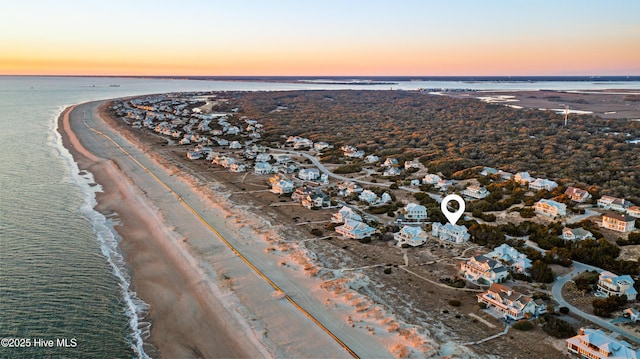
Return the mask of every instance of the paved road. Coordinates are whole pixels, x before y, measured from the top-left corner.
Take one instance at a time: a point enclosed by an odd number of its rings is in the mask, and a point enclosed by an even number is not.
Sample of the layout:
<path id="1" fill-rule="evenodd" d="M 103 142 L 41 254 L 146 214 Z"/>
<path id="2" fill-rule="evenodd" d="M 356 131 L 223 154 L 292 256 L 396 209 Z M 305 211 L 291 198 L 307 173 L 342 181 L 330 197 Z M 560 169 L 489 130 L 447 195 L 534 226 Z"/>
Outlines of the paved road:
<path id="1" fill-rule="evenodd" d="M 575 223 L 579 222 L 586 219 L 586 218 L 598 215 L 600 215 L 601 214 L 597 212 L 590 209 L 585 209 L 585 214 L 577 216 L 571 218 L 566 221 L 568 224 Z"/>
<path id="2" fill-rule="evenodd" d="M 589 265 L 574 261 L 572 271 L 565 275 L 557 278 L 553 285 L 552 290 L 553 297 L 558 303 L 559 307 L 564 306 L 570 309 L 571 312 L 601 327 L 613 332 L 617 333 L 631 341 L 640 344 L 640 337 L 636 336 L 629 332 L 613 324 L 611 324 L 609 320 L 603 319 L 597 316 L 586 313 L 566 302 L 562 296 L 562 289 L 566 283 L 573 279 L 572 278 L 585 271 L 590 271 L 594 270 L 598 272 L 602 272 L 602 269 Z"/>

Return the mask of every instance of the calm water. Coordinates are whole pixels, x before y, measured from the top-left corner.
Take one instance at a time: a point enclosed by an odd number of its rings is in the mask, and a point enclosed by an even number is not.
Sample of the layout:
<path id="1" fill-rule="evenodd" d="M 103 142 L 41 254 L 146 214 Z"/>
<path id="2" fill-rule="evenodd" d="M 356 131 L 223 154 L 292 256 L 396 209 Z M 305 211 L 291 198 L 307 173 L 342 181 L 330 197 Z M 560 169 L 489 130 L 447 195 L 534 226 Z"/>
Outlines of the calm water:
<path id="1" fill-rule="evenodd" d="M 131 95 L 174 91 L 225 90 L 337 89 L 344 88 L 389 89 L 391 85 L 348 86 L 342 85 L 160 80 L 141 79 L 0 77 L 0 337 L 30 339 L 30 348 L 0 348 L 0 358 L 62 357 L 73 358 L 117 358 L 146 357 L 142 343 L 148 328 L 143 318 L 147 307 L 129 290 L 129 281 L 109 219 L 94 211 L 96 187 L 91 187 L 91 174 L 80 174 L 69 154 L 61 145 L 56 129 L 56 119 L 65 106 L 86 101 Z M 469 83 L 441 82 L 406 82 L 391 87 L 404 89 L 431 88 L 520 89 L 563 89 L 640 88 L 640 83 L 591 84 L 587 83 Z M 54 340 L 54 348 L 36 347 L 36 340 Z M 58 346 L 56 339 L 67 339 L 68 348 Z M 108 87 L 117 83 L 121 87 Z"/>

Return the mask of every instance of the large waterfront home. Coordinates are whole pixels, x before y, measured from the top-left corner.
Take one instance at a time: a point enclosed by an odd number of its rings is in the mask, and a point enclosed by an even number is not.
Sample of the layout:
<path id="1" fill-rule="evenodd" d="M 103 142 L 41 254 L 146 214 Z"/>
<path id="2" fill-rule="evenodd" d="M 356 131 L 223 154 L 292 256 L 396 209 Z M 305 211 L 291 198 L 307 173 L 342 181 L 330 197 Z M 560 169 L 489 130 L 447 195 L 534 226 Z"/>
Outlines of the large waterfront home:
<path id="1" fill-rule="evenodd" d="M 587 238 L 594 238 L 593 234 L 589 231 L 586 230 L 582 228 L 574 228 L 574 229 L 567 227 L 563 228 L 562 237 L 565 240 L 583 240 Z"/>
<path id="2" fill-rule="evenodd" d="M 392 158 L 390 157 L 391 158 L 386 158 L 382 165 L 384 167 L 397 167 L 399 164 L 398 160 L 396 158 Z"/>
<path id="3" fill-rule="evenodd" d="M 355 239 L 362 239 L 370 236 L 375 233 L 375 229 L 362 222 L 351 219 L 348 219 L 344 224 L 335 228 L 336 232 L 348 238 Z"/>
<path id="4" fill-rule="evenodd" d="M 570 197 L 572 201 L 579 203 L 583 203 L 587 201 L 591 196 L 588 191 L 583 190 L 575 187 L 568 187 L 564 193 Z"/>
<path id="5" fill-rule="evenodd" d="M 602 225 L 604 228 L 620 232 L 632 232 L 635 228 L 635 218 L 627 215 L 615 213 L 609 213 L 603 215 L 602 220 Z"/>
<path id="6" fill-rule="evenodd" d="M 399 232 L 394 234 L 394 238 L 397 242 L 397 246 L 402 247 L 404 244 L 415 247 L 426 243 L 427 239 L 427 233 L 423 231 L 421 227 L 417 226 L 410 226 L 404 225 Z"/>
<path id="7" fill-rule="evenodd" d="M 607 335 L 599 329 L 580 328 L 578 335 L 567 339 L 567 347 L 569 352 L 578 355 L 583 358 L 598 359 L 636 359 L 640 358 L 640 351 L 633 350 L 627 342 L 623 341 L 619 341 Z"/>
<path id="8" fill-rule="evenodd" d="M 401 222 L 407 224 L 411 223 L 412 224 L 421 224 L 427 220 L 427 211 L 426 207 L 415 203 L 408 203 L 402 211 L 401 217 Z"/>
<path id="9" fill-rule="evenodd" d="M 320 173 L 319 169 L 315 168 L 304 168 L 299 170 L 298 177 L 303 180 L 309 181 L 313 181 L 319 178 L 320 177 Z"/>
<path id="10" fill-rule="evenodd" d="M 438 182 L 442 180 L 442 178 L 436 174 L 426 174 L 422 180 L 423 185 L 424 184 L 429 184 L 434 185 L 438 184 Z"/>
<path id="11" fill-rule="evenodd" d="M 627 209 L 627 213 L 628 215 L 636 218 L 640 218 L 640 206 L 632 206 Z"/>
<path id="12" fill-rule="evenodd" d="M 332 215 L 332 217 L 331 221 L 334 223 L 344 223 L 349 219 L 350 219 L 358 221 L 362 221 L 362 217 L 358 214 L 351 208 L 346 206 L 343 206 L 338 212 Z"/>
<path id="13" fill-rule="evenodd" d="M 385 170 L 382 175 L 384 177 L 390 177 L 397 176 L 401 174 L 401 170 L 399 168 L 395 167 L 390 167 Z"/>
<path id="14" fill-rule="evenodd" d="M 462 225 L 456 225 L 448 222 L 444 225 L 438 222 L 432 223 L 432 235 L 442 240 L 459 244 L 465 243 L 470 239 L 470 235 L 466 227 Z"/>
<path id="15" fill-rule="evenodd" d="M 525 254 L 521 253 L 512 247 L 504 243 L 497 247 L 491 252 L 483 256 L 497 260 L 498 260 L 509 265 L 511 269 L 517 272 L 521 273 L 525 273 L 531 269 L 532 262 Z"/>
<path id="16" fill-rule="evenodd" d="M 562 216 L 566 215 L 566 205 L 562 203 L 547 199 L 540 199 L 533 207 L 536 213 L 547 216 L 551 217 Z"/>
<path id="17" fill-rule="evenodd" d="M 463 195 L 473 198 L 478 199 L 482 199 L 487 197 L 490 193 L 486 188 L 485 186 L 481 186 L 476 184 L 468 186 L 465 190 L 461 191 Z"/>
<path id="18" fill-rule="evenodd" d="M 489 289 L 485 292 L 476 296 L 479 303 L 484 303 L 489 307 L 493 308 L 504 316 L 504 318 L 512 320 L 518 320 L 530 317 L 537 317 L 546 312 L 546 306 L 543 302 L 536 303 L 531 297 L 527 296 L 501 284 L 495 283 L 490 285 Z"/>
<path id="19" fill-rule="evenodd" d="M 502 283 L 509 276 L 508 268 L 504 266 L 501 262 L 480 255 L 471 258 L 461 263 L 461 271 L 465 279 L 474 282 L 482 284 Z"/>
<path id="20" fill-rule="evenodd" d="M 258 175 L 264 175 L 271 174 L 275 172 L 274 167 L 272 166 L 267 162 L 256 162 L 254 168 L 254 173 Z"/>
<path id="21" fill-rule="evenodd" d="M 598 291 L 607 295 L 607 296 L 618 295 L 627 295 L 627 300 L 632 301 L 636 300 L 637 295 L 637 291 L 634 287 L 635 281 L 628 275 L 619 276 L 611 272 L 605 271 L 600 273 L 598 281 Z"/>
<path id="22" fill-rule="evenodd" d="M 520 172 L 515 174 L 514 179 L 517 182 L 522 185 L 524 185 L 534 181 L 535 179 L 527 172 Z"/>
<path id="23" fill-rule="evenodd" d="M 627 207 L 629 207 L 629 203 L 623 198 L 618 198 L 604 195 L 601 198 L 597 200 L 597 206 L 605 209 L 618 211 L 621 212 L 625 212 Z"/>
<path id="24" fill-rule="evenodd" d="M 359 200 L 367 203 L 371 205 L 377 202 L 378 201 L 378 197 L 373 191 L 369 190 L 363 190 L 358 197 Z"/>

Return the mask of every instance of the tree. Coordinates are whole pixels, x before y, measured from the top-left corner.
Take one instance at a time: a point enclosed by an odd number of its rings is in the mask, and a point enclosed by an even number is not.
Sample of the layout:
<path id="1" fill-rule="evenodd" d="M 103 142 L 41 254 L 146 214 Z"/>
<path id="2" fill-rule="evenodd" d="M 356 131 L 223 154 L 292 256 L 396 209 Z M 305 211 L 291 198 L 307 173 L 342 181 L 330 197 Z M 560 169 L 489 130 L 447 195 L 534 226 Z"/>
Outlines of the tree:
<path id="1" fill-rule="evenodd" d="M 536 282 L 547 283 L 552 283 L 554 280 L 554 272 L 550 269 L 546 263 L 541 260 L 535 260 L 532 265 L 531 270 L 531 275 L 532 279 Z"/>

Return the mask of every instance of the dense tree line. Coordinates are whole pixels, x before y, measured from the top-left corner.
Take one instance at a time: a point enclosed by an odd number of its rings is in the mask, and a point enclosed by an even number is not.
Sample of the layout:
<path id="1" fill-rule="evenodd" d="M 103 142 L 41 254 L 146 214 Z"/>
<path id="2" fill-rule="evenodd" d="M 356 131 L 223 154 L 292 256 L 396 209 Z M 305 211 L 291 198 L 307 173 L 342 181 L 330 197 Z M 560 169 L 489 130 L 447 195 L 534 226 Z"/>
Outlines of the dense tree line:
<path id="1" fill-rule="evenodd" d="M 367 153 L 382 156 L 402 156 L 407 159 L 418 158 L 433 172 L 441 172 L 446 176 L 466 177 L 470 174 L 466 170 L 480 166 L 498 167 L 511 172 L 527 170 L 537 176 L 566 180 L 576 184 L 599 186 L 608 194 L 635 198 L 640 197 L 640 151 L 637 145 L 625 142 L 628 138 L 640 138 L 640 122 L 634 121 L 604 119 L 586 115 L 574 115 L 569 126 L 565 128 L 562 116 L 549 111 L 515 109 L 500 105 L 489 104 L 473 99 L 456 99 L 444 96 L 434 96 L 411 91 L 387 91 L 345 90 L 341 91 L 305 91 L 232 93 L 232 106 L 241 108 L 238 115 L 259 119 L 265 126 L 266 132 L 263 139 L 269 142 L 282 144 L 289 135 L 297 135 L 333 144 L 335 149 L 344 144 L 355 146 Z M 326 160 L 345 161 L 337 153 Z"/>

